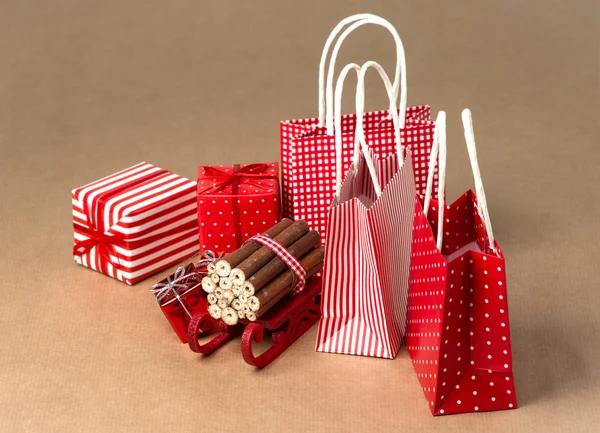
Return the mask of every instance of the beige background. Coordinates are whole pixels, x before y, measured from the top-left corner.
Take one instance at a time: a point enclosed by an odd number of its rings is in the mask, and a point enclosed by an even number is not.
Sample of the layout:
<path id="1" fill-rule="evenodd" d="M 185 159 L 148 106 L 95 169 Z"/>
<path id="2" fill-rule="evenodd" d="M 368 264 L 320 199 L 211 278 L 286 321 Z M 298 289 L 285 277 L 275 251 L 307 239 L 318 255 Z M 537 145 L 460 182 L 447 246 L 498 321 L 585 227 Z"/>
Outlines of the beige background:
<path id="1" fill-rule="evenodd" d="M 599 215 L 598 68 L 598 8 L 593 1 L 342 1 L 68 0 L 0 0 L 0 117 L 1 253 L 0 430 L 8 432 L 121 431 L 377 431 L 596 432 L 600 427 Z M 472 185 L 460 124 L 460 110 L 467 106 L 473 110 L 480 161 L 496 235 L 506 252 L 518 410 L 432 418 L 405 350 L 393 361 L 313 353 L 315 327 L 267 369 L 256 371 L 242 361 L 237 340 L 204 360 L 179 343 L 147 289 L 166 272 L 132 288 L 72 263 L 70 189 L 144 160 L 194 179 L 197 165 L 278 160 L 278 121 L 317 115 L 317 66 L 323 42 L 338 20 L 352 13 L 369 11 L 387 17 L 401 31 L 407 54 L 410 105 L 431 104 L 434 111 L 446 109 L 449 119 L 448 195 L 451 200 Z M 375 58 L 391 69 L 394 61 L 392 39 L 380 28 L 367 28 L 348 38 L 338 65 Z M 369 79 L 368 109 L 385 107 L 382 85 Z"/>

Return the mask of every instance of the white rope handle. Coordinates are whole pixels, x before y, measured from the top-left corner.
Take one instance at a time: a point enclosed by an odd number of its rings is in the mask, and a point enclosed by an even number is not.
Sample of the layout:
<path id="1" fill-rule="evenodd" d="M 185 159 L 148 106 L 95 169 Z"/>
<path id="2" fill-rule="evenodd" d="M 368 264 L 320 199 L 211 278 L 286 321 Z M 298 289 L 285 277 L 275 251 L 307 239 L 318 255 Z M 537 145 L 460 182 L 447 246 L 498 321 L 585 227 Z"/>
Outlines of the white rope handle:
<path id="1" fill-rule="evenodd" d="M 403 165 L 403 153 L 400 134 L 399 117 L 396 105 L 396 97 L 394 93 L 393 86 L 388 76 L 379 63 L 372 61 L 367 61 L 362 66 L 359 74 L 356 92 L 356 123 L 355 142 L 359 143 L 371 176 L 377 197 L 381 196 L 382 192 L 377 173 L 370 155 L 364 132 L 364 124 L 365 88 L 365 78 L 367 70 L 372 66 L 376 69 L 384 83 L 389 100 L 390 107 L 389 108 L 393 123 L 399 167 Z M 353 163 L 355 167 L 358 162 L 359 153 L 359 147 L 355 144 L 355 151 Z"/>
<path id="2" fill-rule="evenodd" d="M 366 139 L 364 131 L 364 107 L 365 103 L 364 98 L 365 93 L 364 82 L 365 76 L 367 71 L 370 67 L 374 67 L 379 73 L 386 87 L 390 104 L 389 109 L 390 116 L 393 123 L 396 148 L 396 152 L 398 159 L 398 168 L 402 167 L 404 160 L 404 149 L 401 144 L 400 123 L 401 123 L 396 104 L 396 100 L 393 93 L 393 87 L 390 82 L 389 78 L 379 63 L 372 61 L 366 61 L 363 65 L 359 74 L 359 82 L 357 86 L 356 95 L 357 112 L 356 119 L 355 142 L 354 163 L 357 164 L 359 156 L 358 150 L 361 145 L 364 151 Z"/>
<path id="3" fill-rule="evenodd" d="M 444 207 L 444 198 L 446 167 L 447 142 L 446 135 L 446 112 L 440 111 L 436 119 L 435 124 L 433 144 L 430 155 L 426 190 L 423 211 L 426 217 L 428 212 L 432 193 L 436 159 L 438 162 L 439 169 L 438 206 L 438 224 L 437 247 L 441 252 L 443 239 Z"/>
<path id="4" fill-rule="evenodd" d="M 330 34 L 324 46 L 320 60 L 319 71 L 319 126 L 321 127 L 325 126 L 326 101 L 325 96 L 326 91 L 325 86 L 325 71 L 327 64 L 327 57 L 332 44 L 338 35 L 346 25 L 354 23 L 366 19 L 383 19 L 376 15 L 368 13 L 361 14 L 356 14 L 348 17 L 339 22 Z M 330 88 L 332 86 L 333 78 L 328 80 Z M 330 106 L 331 101 L 330 98 L 327 102 L 327 107 Z M 397 70 L 396 77 L 399 77 L 399 70 Z"/>
<path id="5" fill-rule="evenodd" d="M 446 118 L 445 114 L 442 110 L 437 116 L 433 144 L 430 156 L 428 178 L 424 206 L 424 213 L 427 214 L 431 198 L 436 156 L 439 148 L 439 162 L 438 221 L 437 249 L 442 250 L 444 215 L 444 195 L 446 171 Z M 462 118 L 464 133 L 472 169 L 475 185 L 475 192 L 478 204 L 477 210 L 485 226 L 491 250 L 496 254 L 497 253 L 482 180 L 478 163 L 471 113 L 469 109 L 465 109 L 462 113 Z"/>
<path id="6" fill-rule="evenodd" d="M 493 233 L 484 189 L 478 162 L 471 111 L 465 108 L 462 112 L 462 120 L 465 138 L 473 173 L 475 186 L 475 192 L 478 204 L 477 206 L 477 210 L 483 221 L 488 237 L 490 247 L 495 254 L 497 254 L 494 237 Z"/>
<path id="7" fill-rule="evenodd" d="M 355 64 L 349 64 L 341 72 L 336 84 L 335 101 L 335 118 L 336 158 L 336 197 L 339 198 L 342 180 L 342 142 L 341 113 L 341 102 L 343 86 L 345 78 L 349 71 L 353 69 L 358 72 L 358 82 L 356 92 L 357 125 L 355 146 L 353 162 L 351 166 L 355 170 L 361 148 L 377 195 L 380 196 L 382 192 L 375 167 L 369 153 L 365 138 L 363 125 L 364 107 L 364 84 L 366 72 L 370 67 L 374 67 L 379 73 L 385 85 L 388 94 L 390 105 L 389 109 L 392 117 L 397 145 L 401 152 L 400 137 L 398 113 L 392 85 L 387 75 L 379 63 L 372 61 L 368 61 L 360 68 Z"/>
<path id="8" fill-rule="evenodd" d="M 359 14 L 347 18 L 341 21 L 334 29 L 330 35 L 326 43 L 322 53 L 319 71 L 319 126 L 327 126 L 327 135 L 334 135 L 333 129 L 334 125 L 333 116 L 333 77 L 336 59 L 342 44 L 346 37 L 352 32 L 358 28 L 366 24 L 376 24 L 386 28 L 393 36 L 396 44 L 397 56 L 395 77 L 393 86 L 395 101 L 398 97 L 399 89 L 400 85 L 402 90 L 400 97 L 400 125 L 404 128 L 406 113 L 407 98 L 406 85 L 406 64 L 404 50 L 401 40 L 396 30 L 387 20 L 372 14 Z M 327 56 L 330 47 L 337 35 L 346 24 L 355 23 L 345 30 L 337 41 L 330 59 L 327 77 L 327 84 L 325 87 L 325 67 L 327 60 Z"/>
<path id="9" fill-rule="evenodd" d="M 335 90 L 335 114 L 334 118 L 335 122 L 335 140 L 336 162 L 336 197 L 339 197 L 342 180 L 342 167 L 343 163 L 342 158 L 343 142 L 342 144 L 341 105 L 342 95 L 345 79 L 348 73 L 353 69 L 356 71 L 358 77 L 360 70 L 360 66 L 354 63 L 350 63 L 343 68 L 337 80 Z"/>

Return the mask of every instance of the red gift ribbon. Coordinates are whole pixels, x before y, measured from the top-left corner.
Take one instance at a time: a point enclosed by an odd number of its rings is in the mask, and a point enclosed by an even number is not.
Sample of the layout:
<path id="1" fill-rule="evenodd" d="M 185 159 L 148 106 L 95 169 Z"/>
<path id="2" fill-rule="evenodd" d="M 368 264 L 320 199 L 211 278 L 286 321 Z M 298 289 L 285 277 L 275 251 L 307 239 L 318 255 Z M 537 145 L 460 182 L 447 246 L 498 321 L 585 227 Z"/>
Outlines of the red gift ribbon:
<path id="1" fill-rule="evenodd" d="M 115 246 L 118 245 L 123 247 L 126 242 L 125 237 L 121 234 L 109 235 L 98 230 L 93 220 L 88 200 L 84 198 L 83 207 L 84 213 L 88 221 L 88 233 L 85 233 L 90 239 L 75 241 L 73 249 L 73 255 L 80 257 L 89 252 L 96 246 L 99 255 L 106 261 L 110 263 L 118 270 L 124 271 L 125 267 L 120 262 Z M 108 191 L 107 193 L 98 195 L 96 199 L 97 205 L 95 206 L 100 206 L 101 201 L 108 195 L 116 193 L 125 188 L 125 186 L 113 191 Z M 116 262 L 112 258 L 111 253 L 116 257 Z"/>
<path id="2" fill-rule="evenodd" d="M 204 166 L 204 170 L 207 176 L 212 178 L 218 183 L 200 192 L 200 194 L 208 192 L 217 193 L 222 191 L 231 185 L 232 189 L 232 196 L 237 196 L 242 179 L 249 185 L 264 189 L 270 188 L 253 181 L 259 179 L 278 179 L 277 174 L 262 174 L 271 167 L 269 164 L 262 163 L 250 164 L 243 167 L 236 163 L 233 167 L 233 173 L 229 173 L 212 166 Z M 236 247 L 240 248 L 242 236 L 240 221 L 240 212 L 238 200 L 232 199 L 232 205 L 234 220 L 234 234 L 236 243 Z"/>
<path id="3" fill-rule="evenodd" d="M 96 246 L 98 252 L 101 257 L 112 264 L 115 268 L 123 271 L 125 268 L 120 262 L 115 246 L 118 245 L 123 247 L 126 241 L 122 235 L 108 235 L 104 233 L 99 233 L 90 223 L 90 228 L 89 239 L 76 241 L 73 248 L 73 256 L 80 256 L 80 257 L 89 252 Z M 111 253 L 116 257 L 116 261 L 113 260 Z"/>

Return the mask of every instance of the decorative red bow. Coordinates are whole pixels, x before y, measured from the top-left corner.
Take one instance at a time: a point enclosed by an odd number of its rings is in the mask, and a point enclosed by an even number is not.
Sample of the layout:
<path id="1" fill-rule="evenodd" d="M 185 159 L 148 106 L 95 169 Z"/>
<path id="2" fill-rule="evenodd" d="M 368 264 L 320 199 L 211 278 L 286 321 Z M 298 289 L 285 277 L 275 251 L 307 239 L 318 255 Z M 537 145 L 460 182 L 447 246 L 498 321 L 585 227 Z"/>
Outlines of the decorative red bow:
<path id="1" fill-rule="evenodd" d="M 277 179 L 277 175 L 273 174 L 265 174 L 263 173 L 269 169 L 269 164 L 260 163 L 256 164 L 250 164 L 243 167 L 238 164 L 234 165 L 233 169 L 233 173 L 229 173 L 212 166 L 205 166 L 204 169 L 207 177 L 214 178 L 218 183 L 208 188 L 201 192 L 207 192 L 210 190 L 213 194 L 224 190 L 230 185 L 232 185 L 232 195 L 237 195 L 239 185 L 242 179 L 249 180 L 251 185 L 257 187 L 264 188 L 266 187 L 256 182 L 252 182 L 252 180 L 263 179 Z"/>
<path id="2" fill-rule="evenodd" d="M 89 252 L 96 246 L 98 254 L 105 260 L 113 265 L 116 269 L 123 270 L 126 268 L 120 263 L 115 246 L 124 246 L 125 242 L 125 238 L 121 235 L 110 235 L 103 233 L 99 233 L 90 223 L 89 232 L 85 234 L 90 237 L 89 239 L 76 241 L 73 248 L 73 256 L 80 256 L 80 257 Z M 116 256 L 116 261 L 112 258 Z"/>

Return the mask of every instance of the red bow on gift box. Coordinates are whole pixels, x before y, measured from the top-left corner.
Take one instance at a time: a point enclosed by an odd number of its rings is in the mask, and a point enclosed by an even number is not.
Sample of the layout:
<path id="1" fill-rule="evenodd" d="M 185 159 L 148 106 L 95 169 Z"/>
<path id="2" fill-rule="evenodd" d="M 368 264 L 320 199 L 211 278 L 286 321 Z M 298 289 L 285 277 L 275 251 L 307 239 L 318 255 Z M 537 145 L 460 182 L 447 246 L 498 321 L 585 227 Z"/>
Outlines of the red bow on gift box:
<path id="1" fill-rule="evenodd" d="M 123 235 L 110 235 L 105 233 L 101 233 L 94 227 L 90 224 L 88 235 L 89 239 L 75 241 L 73 249 L 73 256 L 80 256 L 80 257 L 89 252 L 96 246 L 98 254 L 105 260 L 113 265 L 116 269 L 123 270 L 124 266 L 120 262 L 116 249 L 116 246 L 123 246 L 126 241 Z M 112 258 L 116 256 L 116 261 Z"/>
<path id="2" fill-rule="evenodd" d="M 247 165 L 243 167 L 239 164 L 233 165 L 233 172 L 229 173 L 212 166 L 205 166 L 204 171 L 207 178 L 211 178 L 217 183 L 199 192 L 199 194 L 208 193 L 217 193 L 223 191 L 231 185 L 231 192 L 232 196 L 237 196 L 241 181 L 244 180 L 246 184 L 263 189 L 269 189 L 272 187 L 263 185 L 254 181 L 261 179 L 273 179 L 278 180 L 278 175 L 271 173 L 264 173 L 270 168 L 270 164 L 259 163 Z M 232 204 L 232 210 L 234 217 L 234 232 L 237 248 L 241 245 L 242 236 L 240 224 L 240 215 L 239 204 L 237 200 L 231 200 Z"/>
<path id="3" fill-rule="evenodd" d="M 201 192 L 211 192 L 216 193 L 224 190 L 230 185 L 232 185 L 232 195 L 237 195 L 241 179 L 250 180 L 249 185 L 265 189 L 269 188 L 257 182 L 252 182 L 251 180 L 264 179 L 277 179 L 277 174 L 264 174 L 269 168 L 269 164 L 259 163 L 257 164 L 250 164 L 242 167 L 238 164 L 233 165 L 233 172 L 229 173 L 212 166 L 205 166 L 204 170 L 207 176 L 215 179 L 218 183 Z"/>

